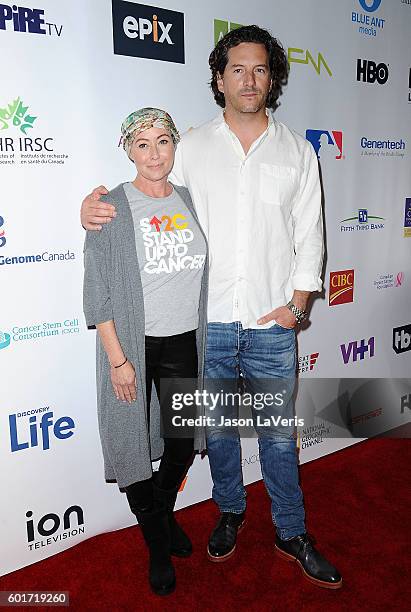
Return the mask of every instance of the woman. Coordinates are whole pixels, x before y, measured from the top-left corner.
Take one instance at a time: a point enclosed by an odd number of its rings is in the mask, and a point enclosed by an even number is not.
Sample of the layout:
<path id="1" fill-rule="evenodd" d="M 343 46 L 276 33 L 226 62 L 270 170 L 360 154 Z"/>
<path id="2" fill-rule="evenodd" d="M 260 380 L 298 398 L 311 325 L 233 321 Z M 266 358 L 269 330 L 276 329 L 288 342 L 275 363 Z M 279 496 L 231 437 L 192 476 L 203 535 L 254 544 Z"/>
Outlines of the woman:
<path id="1" fill-rule="evenodd" d="M 173 185 L 167 180 L 174 162 L 175 148 L 180 138 L 172 118 L 163 110 L 152 108 L 143 108 L 129 115 L 122 124 L 123 147 L 138 171 L 134 181 L 121 184 L 106 195 L 106 200 L 116 205 L 117 216 L 99 232 L 87 232 L 85 245 L 84 309 L 87 325 L 97 327 L 97 397 L 100 434 L 104 456 L 106 480 L 114 480 L 125 490 L 131 510 L 136 515 L 150 553 L 149 579 L 152 590 L 158 594 L 168 594 L 175 589 L 175 575 L 170 555 L 189 556 L 192 550 L 191 542 L 176 521 L 173 512 L 178 490 L 192 459 L 194 450 L 201 451 L 206 447 L 203 429 L 190 430 L 189 437 L 178 437 L 178 431 L 170 432 L 172 393 L 181 389 L 181 378 L 202 379 L 205 344 L 207 289 L 207 246 L 187 189 Z M 151 462 L 161 457 L 159 469 L 153 476 Z M 166 381 L 167 392 L 160 395 L 160 380 Z M 168 426 L 160 436 L 160 420 Z"/>

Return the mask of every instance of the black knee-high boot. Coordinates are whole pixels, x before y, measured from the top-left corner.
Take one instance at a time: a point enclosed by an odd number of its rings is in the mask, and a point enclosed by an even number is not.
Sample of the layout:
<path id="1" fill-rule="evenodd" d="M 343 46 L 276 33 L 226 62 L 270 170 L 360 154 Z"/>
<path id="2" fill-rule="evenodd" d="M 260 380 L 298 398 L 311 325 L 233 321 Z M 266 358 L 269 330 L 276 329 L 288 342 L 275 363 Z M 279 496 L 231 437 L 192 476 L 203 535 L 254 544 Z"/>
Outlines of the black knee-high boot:
<path id="1" fill-rule="evenodd" d="M 126 489 L 127 497 L 132 511 L 135 515 L 141 528 L 144 539 L 148 547 L 150 556 L 149 573 L 149 581 L 152 591 L 158 595 L 167 595 L 175 590 L 176 581 L 174 568 L 170 556 L 170 531 L 166 506 L 161 500 L 154 499 L 151 481 L 144 481 L 144 485 L 139 488 L 140 483 L 135 483 Z M 143 493 L 140 499 L 138 494 L 139 490 Z"/>

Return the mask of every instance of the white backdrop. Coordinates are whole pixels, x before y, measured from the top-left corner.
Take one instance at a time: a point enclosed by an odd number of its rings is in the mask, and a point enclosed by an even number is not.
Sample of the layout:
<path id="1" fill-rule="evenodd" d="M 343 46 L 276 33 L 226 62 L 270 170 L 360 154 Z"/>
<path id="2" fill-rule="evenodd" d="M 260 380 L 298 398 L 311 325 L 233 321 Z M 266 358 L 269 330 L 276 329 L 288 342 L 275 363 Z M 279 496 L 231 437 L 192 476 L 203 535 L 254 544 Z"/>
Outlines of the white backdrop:
<path id="1" fill-rule="evenodd" d="M 268 0 L 195 3 L 190 0 L 165 0 L 154 10 L 175 46 L 161 40 L 161 24 L 156 44 L 148 34 L 142 41 L 117 33 L 117 44 L 129 44 L 133 54 L 182 52 L 182 37 L 177 35 L 177 16 L 163 13 L 161 8 L 184 13 L 185 63 L 114 54 L 112 0 L 41 0 L 35 13 L 0 5 L 0 35 L 3 56 L 0 93 L 0 276 L 1 286 L 0 347 L 1 543 L 0 571 L 7 573 L 47 557 L 96 534 L 135 523 L 116 485 L 104 484 L 95 406 L 94 352 L 95 332 L 86 329 L 82 311 L 82 247 L 85 234 L 79 223 L 80 202 L 93 186 L 103 183 L 110 188 L 135 175 L 119 143 L 119 129 L 124 116 L 144 105 L 168 109 L 182 132 L 211 118 L 217 112 L 209 87 L 208 57 L 217 34 L 237 24 L 256 23 L 271 30 L 289 51 L 291 76 L 276 117 L 310 139 L 319 149 L 325 198 L 324 205 L 327 246 L 324 293 L 312 303 L 311 324 L 298 335 L 302 379 L 330 379 L 330 388 L 319 401 L 301 393 L 296 411 L 303 416 L 326 406 L 341 387 L 341 378 L 407 378 L 410 370 L 410 333 L 411 236 L 410 115 L 411 111 L 410 52 L 411 6 L 402 0 Z M 358 441 L 333 419 L 329 422 L 319 414 L 313 428 L 299 431 L 302 463 Z M 409 399 L 403 387 L 393 400 L 366 407 L 357 419 L 373 419 L 379 432 L 409 421 Z M 177 503 L 181 507 L 210 497 L 211 485 L 207 460 L 197 458 Z M 242 444 L 245 482 L 261 478 L 255 439 Z M 115 9 L 144 18 L 148 7 L 114 0 Z M 357 80 L 357 60 L 375 62 L 368 71 L 369 81 Z M 387 147 L 369 142 L 389 141 Z"/>

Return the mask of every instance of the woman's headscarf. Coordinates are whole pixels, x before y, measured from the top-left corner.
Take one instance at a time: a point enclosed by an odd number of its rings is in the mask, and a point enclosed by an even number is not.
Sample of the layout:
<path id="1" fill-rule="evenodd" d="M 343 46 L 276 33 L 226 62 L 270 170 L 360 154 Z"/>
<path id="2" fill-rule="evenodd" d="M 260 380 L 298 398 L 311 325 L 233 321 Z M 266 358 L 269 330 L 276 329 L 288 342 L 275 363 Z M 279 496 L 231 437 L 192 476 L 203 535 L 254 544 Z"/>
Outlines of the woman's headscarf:
<path id="1" fill-rule="evenodd" d="M 131 149 L 135 136 L 143 131 L 153 127 L 158 128 L 165 128 L 171 135 L 175 148 L 180 140 L 180 136 L 172 118 L 167 112 L 156 108 L 146 107 L 133 112 L 124 120 L 121 127 L 123 147 L 129 157 Z"/>

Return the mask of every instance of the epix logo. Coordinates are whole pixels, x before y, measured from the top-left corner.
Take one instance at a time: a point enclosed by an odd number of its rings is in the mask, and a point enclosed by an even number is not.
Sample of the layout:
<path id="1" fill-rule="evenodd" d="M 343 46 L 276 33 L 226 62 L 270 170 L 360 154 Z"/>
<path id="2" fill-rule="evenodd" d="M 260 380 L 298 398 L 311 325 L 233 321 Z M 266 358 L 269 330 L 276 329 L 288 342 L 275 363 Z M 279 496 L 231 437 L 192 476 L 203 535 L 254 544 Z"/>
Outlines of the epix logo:
<path id="1" fill-rule="evenodd" d="M 347 344 L 341 344 L 340 347 L 344 364 L 347 364 L 350 360 L 354 362 L 358 360 L 363 360 L 367 354 L 368 358 L 374 357 L 375 353 L 375 337 L 370 337 L 367 342 L 363 339 L 360 341 L 352 341 Z"/>
<path id="2" fill-rule="evenodd" d="M 406 198 L 405 203 L 404 225 L 404 237 L 411 237 L 411 198 Z"/>
<path id="3" fill-rule="evenodd" d="M 112 0 L 114 54 L 160 60 L 181 63 L 185 63 L 184 39 L 184 17 L 183 13 L 121 0 Z"/>
<path id="4" fill-rule="evenodd" d="M 357 81 L 361 81 L 374 84 L 376 81 L 380 84 L 385 84 L 387 81 L 389 76 L 388 65 L 382 62 L 378 64 L 371 60 L 361 59 L 357 59 Z"/>
<path id="5" fill-rule="evenodd" d="M 310 51 L 297 48 L 288 48 L 288 62 L 290 63 L 311 64 L 319 76 L 321 72 L 321 65 L 326 70 L 330 77 L 333 75 L 322 53 L 318 52 L 316 62 Z"/>
<path id="6" fill-rule="evenodd" d="M 353 302 L 354 276 L 354 269 L 334 272 L 330 272 L 329 301 L 329 306 Z"/>
<path id="7" fill-rule="evenodd" d="M 398 354 L 411 350 L 411 324 L 401 326 L 393 329 L 393 350 Z"/>
<path id="8" fill-rule="evenodd" d="M 61 35 L 63 26 L 57 26 L 57 24 L 45 22 L 44 15 L 44 10 L 39 9 L 22 7 L 14 5 L 10 6 L 5 4 L 0 4 L 0 30 L 13 30 L 17 32 L 46 35 Z"/>
<path id="9" fill-rule="evenodd" d="M 321 153 L 329 147 L 335 147 L 335 153 L 336 151 L 335 159 L 339 160 L 343 159 L 343 133 L 340 131 L 315 130 L 311 129 L 306 129 L 306 139 L 311 142 L 319 160 L 322 154 Z"/>
<path id="10" fill-rule="evenodd" d="M 4 219 L 1 215 L 0 218 L 0 248 L 5 246 L 6 242 L 5 231 L 3 228 L 4 223 Z"/>

